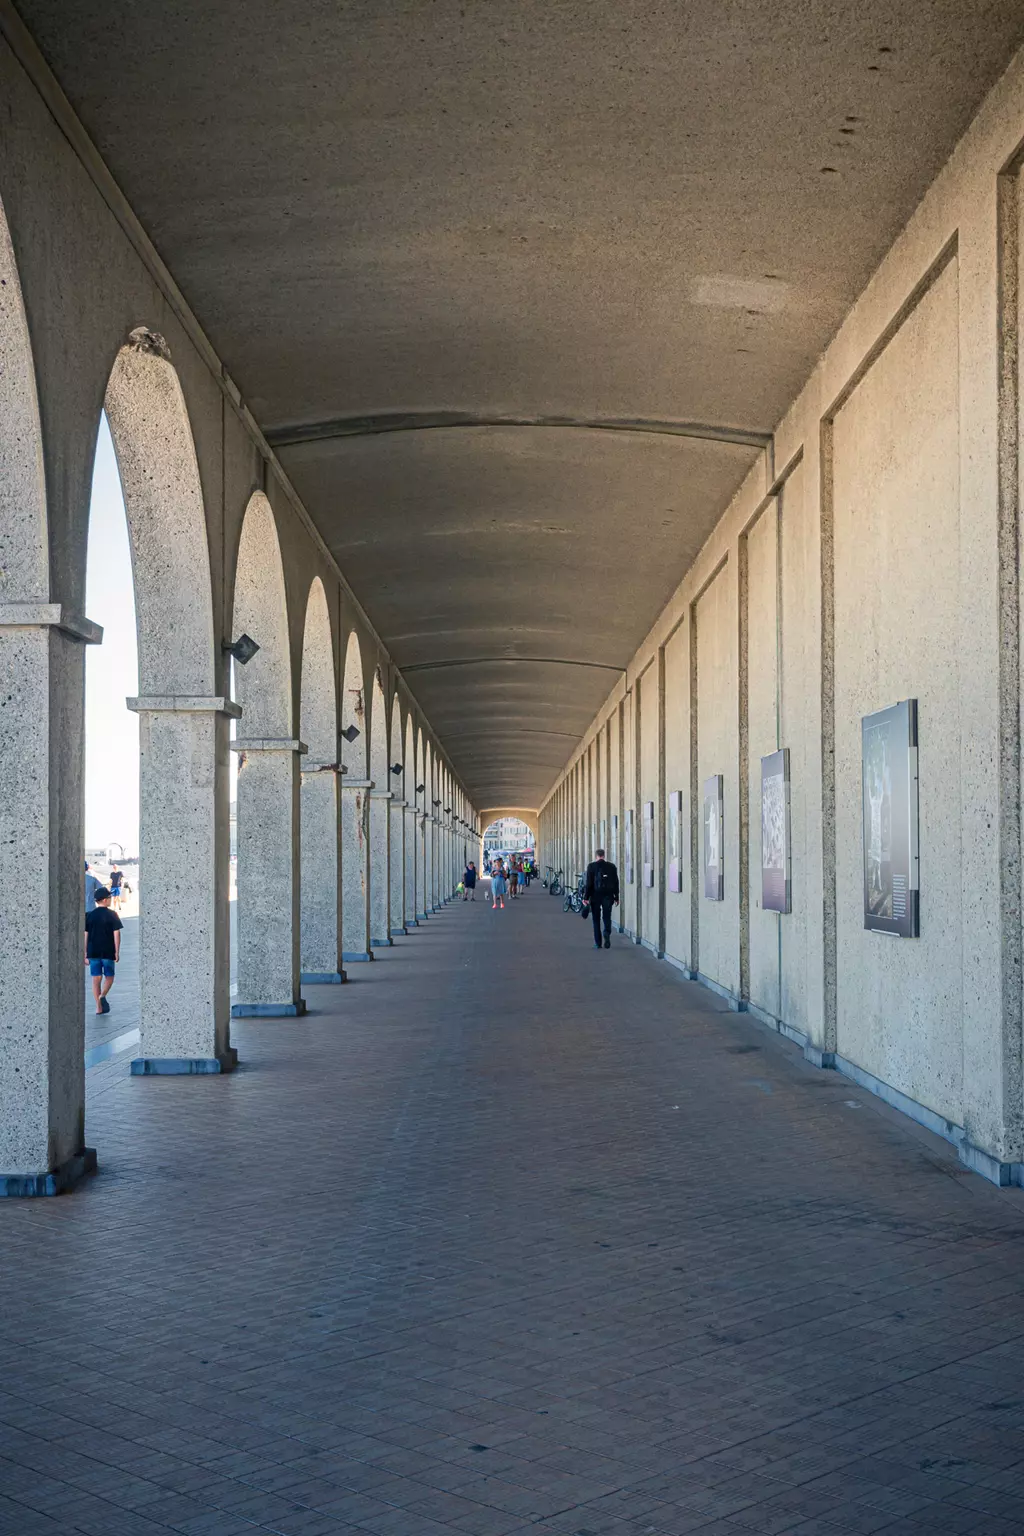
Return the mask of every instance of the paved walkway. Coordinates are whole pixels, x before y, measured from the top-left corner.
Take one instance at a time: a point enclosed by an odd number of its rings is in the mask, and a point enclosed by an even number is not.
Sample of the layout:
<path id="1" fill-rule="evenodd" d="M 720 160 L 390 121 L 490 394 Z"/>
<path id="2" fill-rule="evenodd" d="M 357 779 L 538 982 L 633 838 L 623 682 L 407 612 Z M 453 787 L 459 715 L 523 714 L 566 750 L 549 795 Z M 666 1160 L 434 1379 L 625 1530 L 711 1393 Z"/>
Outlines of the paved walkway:
<path id="1" fill-rule="evenodd" d="M 129 1079 L 122 1059 L 94 1075 L 88 1131 L 102 1170 L 73 1196 L 0 1207 L 0 1532 L 14 1536 L 250 1536 L 256 1531 L 298 1536 L 446 1536 L 818 1533 L 1024 1533 L 1024 1191 L 999 1191 L 959 1169 L 950 1150 L 836 1075 L 816 1072 L 789 1046 L 624 942 L 596 954 L 585 927 L 537 888 L 496 915 L 484 903 L 451 906 L 341 988 L 312 989 L 309 1018 L 253 1024 L 237 1033 L 245 1068 L 229 1079 Z"/>

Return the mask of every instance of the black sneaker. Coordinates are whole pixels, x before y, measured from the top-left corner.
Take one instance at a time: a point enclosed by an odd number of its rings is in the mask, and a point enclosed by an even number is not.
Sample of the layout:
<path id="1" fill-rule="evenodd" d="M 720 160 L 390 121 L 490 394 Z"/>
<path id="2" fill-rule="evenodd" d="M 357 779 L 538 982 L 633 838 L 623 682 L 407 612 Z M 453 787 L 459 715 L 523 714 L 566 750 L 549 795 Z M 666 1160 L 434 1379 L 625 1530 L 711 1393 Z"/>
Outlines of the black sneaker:
<path id="1" fill-rule="evenodd" d="M 110 1006 L 106 997 L 102 997 L 100 1001 L 101 1012 L 107 1015 L 110 1011 Z"/>
<path id="2" fill-rule="evenodd" d="M 610 936 L 606 935 L 604 939 L 604 949 L 610 949 Z"/>

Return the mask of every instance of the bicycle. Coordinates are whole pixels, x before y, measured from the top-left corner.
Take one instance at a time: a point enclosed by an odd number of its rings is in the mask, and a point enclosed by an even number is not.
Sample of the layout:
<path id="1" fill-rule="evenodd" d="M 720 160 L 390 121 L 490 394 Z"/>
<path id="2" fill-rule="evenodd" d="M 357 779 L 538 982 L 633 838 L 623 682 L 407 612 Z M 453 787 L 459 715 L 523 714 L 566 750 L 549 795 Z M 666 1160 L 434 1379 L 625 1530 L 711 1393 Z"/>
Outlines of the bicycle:
<path id="1" fill-rule="evenodd" d="M 580 874 L 577 878 L 577 883 L 574 890 L 566 892 L 563 904 L 563 911 L 567 912 L 571 911 L 578 915 L 582 914 L 584 905 L 584 895 L 586 880 L 585 874 Z"/>
<path id="2" fill-rule="evenodd" d="M 551 872 L 550 880 L 546 882 L 549 895 L 556 896 L 562 894 L 565 888 L 563 882 L 564 871 L 560 870 L 556 871 L 551 866 L 547 866 Z"/>

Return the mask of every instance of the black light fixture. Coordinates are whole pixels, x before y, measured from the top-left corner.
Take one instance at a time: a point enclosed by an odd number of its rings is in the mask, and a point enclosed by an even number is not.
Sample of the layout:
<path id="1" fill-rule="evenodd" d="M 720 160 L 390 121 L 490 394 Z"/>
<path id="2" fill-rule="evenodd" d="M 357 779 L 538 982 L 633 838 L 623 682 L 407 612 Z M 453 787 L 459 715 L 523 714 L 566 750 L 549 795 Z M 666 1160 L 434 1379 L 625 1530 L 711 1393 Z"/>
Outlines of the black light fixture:
<path id="1" fill-rule="evenodd" d="M 232 656 L 235 661 L 244 666 L 248 664 L 260 649 L 259 644 L 252 639 L 247 633 L 242 633 L 235 642 L 223 642 L 223 650 Z"/>
<path id="2" fill-rule="evenodd" d="M 404 765 L 400 763 L 391 764 L 390 771 L 391 773 L 396 776 L 404 772 Z"/>
<path id="3" fill-rule="evenodd" d="M 435 808 L 441 804 L 441 800 L 438 798 L 432 800 L 432 804 Z"/>
<path id="4" fill-rule="evenodd" d="M 425 783 L 421 783 L 415 786 L 415 791 L 417 794 L 422 793 L 425 789 Z"/>
<path id="5" fill-rule="evenodd" d="M 358 727 L 352 723 L 339 733 L 351 744 L 361 733 Z"/>
<path id="6" fill-rule="evenodd" d="M 449 815 L 452 808 L 449 806 L 444 808 L 444 814 Z"/>

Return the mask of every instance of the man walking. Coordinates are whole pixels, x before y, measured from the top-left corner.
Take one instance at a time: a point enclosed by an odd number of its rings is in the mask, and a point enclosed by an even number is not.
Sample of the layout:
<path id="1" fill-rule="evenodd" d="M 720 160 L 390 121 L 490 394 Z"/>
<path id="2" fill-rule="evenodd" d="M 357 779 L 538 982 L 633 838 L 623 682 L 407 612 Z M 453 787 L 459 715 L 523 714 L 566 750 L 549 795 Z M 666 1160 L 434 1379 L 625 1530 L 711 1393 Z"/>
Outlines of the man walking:
<path id="1" fill-rule="evenodd" d="M 584 900 L 589 903 L 593 924 L 595 949 L 610 948 L 611 916 L 612 906 L 619 902 L 619 879 L 616 866 L 605 859 L 604 849 L 596 849 L 594 862 L 588 864 L 585 881 Z"/>
<path id="2" fill-rule="evenodd" d="M 111 1012 L 107 996 L 114 982 L 116 964 L 119 958 L 122 923 L 118 915 L 110 909 L 110 891 L 101 885 L 96 892 L 94 909 L 85 915 L 85 961 L 89 965 L 97 1015 Z"/>
<path id="3" fill-rule="evenodd" d="M 94 910 L 96 892 L 102 887 L 102 883 L 91 871 L 88 861 L 85 861 L 84 867 L 85 871 L 85 909 L 87 913 Z"/>

